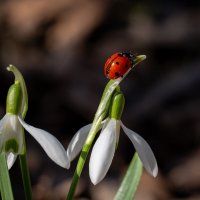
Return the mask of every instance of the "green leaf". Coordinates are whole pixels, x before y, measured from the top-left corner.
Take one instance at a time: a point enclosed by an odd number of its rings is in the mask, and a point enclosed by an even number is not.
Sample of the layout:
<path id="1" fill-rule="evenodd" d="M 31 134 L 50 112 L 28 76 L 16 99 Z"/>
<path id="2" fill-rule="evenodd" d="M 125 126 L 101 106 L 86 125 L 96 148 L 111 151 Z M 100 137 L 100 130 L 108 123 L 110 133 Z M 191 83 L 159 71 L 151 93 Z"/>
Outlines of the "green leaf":
<path id="1" fill-rule="evenodd" d="M 8 170 L 7 166 L 7 162 L 5 156 L 5 154 L 4 153 L 0 153 L 0 184 L 2 200 L 14 200 L 13 195 L 10 179 Z"/>
<path id="2" fill-rule="evenodd" d="M 136 152 L 131 162 L 124 178 L 120 186 L 114 199 L 115 200 L 133 200 L 134 197 L 142 174 L 143 167 L 141 162 L 139 158 L 137 153 Z"/>

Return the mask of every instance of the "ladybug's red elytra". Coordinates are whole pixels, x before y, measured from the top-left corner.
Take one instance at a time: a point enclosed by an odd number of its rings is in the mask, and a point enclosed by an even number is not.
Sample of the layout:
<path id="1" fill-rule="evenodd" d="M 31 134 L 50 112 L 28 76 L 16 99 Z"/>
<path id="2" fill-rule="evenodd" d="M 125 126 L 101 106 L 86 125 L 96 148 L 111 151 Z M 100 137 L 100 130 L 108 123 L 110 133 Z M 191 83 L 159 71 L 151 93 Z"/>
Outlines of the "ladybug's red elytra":
<path id="1" fill-rule="evenodd" d="M 104 67 L 104 72 L 107 78 L 112 79 L 116 79 L 123 76 L 133 65 L 133 59 L 134 55 L 132 53 L 128 52 L 117 52 L 107 59 L 107 60 Z"/>

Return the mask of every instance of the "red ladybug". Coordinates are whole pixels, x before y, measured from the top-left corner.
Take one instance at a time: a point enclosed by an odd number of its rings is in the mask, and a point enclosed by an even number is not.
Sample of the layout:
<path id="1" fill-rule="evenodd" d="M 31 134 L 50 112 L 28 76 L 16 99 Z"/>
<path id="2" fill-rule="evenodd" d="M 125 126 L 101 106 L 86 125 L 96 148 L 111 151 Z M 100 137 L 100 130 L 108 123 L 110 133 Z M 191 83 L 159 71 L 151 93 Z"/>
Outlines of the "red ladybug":
<path id="1" fill-rule="evenodd" d="M 133 65 L 133 54 L 129 52 L 117 52 L 107 59 L 107 60 L 104 67 L 104 72 L 107 78 L 112 79 L 116 79 L 123 76 Z"/>

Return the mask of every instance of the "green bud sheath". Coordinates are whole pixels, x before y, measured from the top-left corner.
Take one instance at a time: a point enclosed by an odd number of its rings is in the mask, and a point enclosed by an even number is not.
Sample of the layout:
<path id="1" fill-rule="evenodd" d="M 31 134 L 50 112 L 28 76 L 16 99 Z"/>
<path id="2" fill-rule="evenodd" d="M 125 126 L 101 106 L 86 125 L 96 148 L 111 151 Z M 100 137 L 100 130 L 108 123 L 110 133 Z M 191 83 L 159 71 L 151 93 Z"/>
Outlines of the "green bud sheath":
<path id="1" fill-rule="evenodd" d="M 14 81 L 16 82 L 12 85 L 10 87 L 8 91 L 6 103 L 6 113 L 9 113 L 17 115 L 19 114 L 20 109 L 22 101 L 22 92 L 21 88 L 20 83 L 19 81 Z"/>
<path id="2" fill-rule="evenodd" d="M 110 117 L 115 119 L 120 120 L 121 118 L 122 113 L 124 108 L 125 103 L 125 99 L 123 94 L 122 93 L 117 91 L 113 98 L 112 104 L 110 112 Z"/>

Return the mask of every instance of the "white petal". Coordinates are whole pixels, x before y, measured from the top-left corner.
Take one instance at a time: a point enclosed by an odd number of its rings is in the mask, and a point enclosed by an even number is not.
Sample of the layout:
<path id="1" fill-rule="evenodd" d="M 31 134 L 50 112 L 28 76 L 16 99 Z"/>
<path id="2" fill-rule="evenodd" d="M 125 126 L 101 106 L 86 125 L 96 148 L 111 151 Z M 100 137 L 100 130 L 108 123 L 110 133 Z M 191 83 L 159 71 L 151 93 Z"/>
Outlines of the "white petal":
<path id="1" fill-rule="evenodd" d="M 41 129 L 39 129 L 29 125 L 23 121 L 19 116 L 18 118 L 19 120 L 22 125 L 26 130 L 28 132 L 33 136 L 42 147 L 46 153 L 55 163 L 64 168 L 66 168 L 68 169 L 70 164 L 65 150 L 61 143 L 55 137 L 49 133 Z"/>
<path id="2" fill-rule="evenodd" d="M 72 161 L 80 152 L 85 142 L 92 125 L 93 124 L 88 124 L 77 131 L 70 142 L 67 149 L 67 155 L 70 161 Z M 106 120 L 102 121 L 101 126 L 100 124 L 99 131 L 102 127 L 102 125 L 105 121 Z"/>
<path id="3" fill-rule="evenodd" d="M 0 136 L 2 133 L 2 131 L 4 127 L 5 121 L 7 120 L 8 116 L 6 114 L 0 121 Z"/>
<path id="4" fill-rule="evenodd" d="M 17 157 L 17 155 L 12 153 L 11 151 L 8 155 L 7 153 L 7 161 L 8 169 L 10 169 L 13 165 Z"/>
<path id="5" fill-rule="evenodd" d="M 78 130 L 71 140 L 67 149 L 67 155 L 70 161 L 72 161 L 80 152 L 83 146 L 88 135 L 90 129 L 92 125 L 93 124 L 89 124 L 85 126 Z"/>
<path id="6" fill-rule="evenodd" d="M 0 146 L 2 149 L 2 151 L 4 151 L 7 153 L 12 152 L 17 154 L 21 154 L 22 153 L 23 143 L 23 129 L 16 115 L 15 115 L 8 113 L 7 113 L 1 121 L 0 124 Z M 6 144 L 10 143 L 9 148 Z"/>
<path id="7" fill-rule="evenodd" d="M 4 133 L 3 135 L 4 131 L 4 126 L 7 116 L 6 114 L 0 121 L 0 151 L 1 153 L 4 138 Z"/>
<path id="8" fill-rule="evenodd" d="M 117 135 L 116 131 L 120 129 L 117 128 L 118 124 L 115 119 L 110 119 L 110 120 L 107 125 L 102 131 L 93 148 L 90 159 L 89 164 L 89 172 L 90 178 L 93 184 L 95 185 L 101 181 L 105 176 L 110 166 L 114 156 L 116 144 L 116 135 Z"/>
<path id="9" fill-rule="evenodd" d="M 124 126 L 122 122 L 121 123 L 122 127 L 124 131 L 129 138 L 132 142 L 143 164 L 143 165 L 148 172 L 154 177 L 156 177 L 158 173 L 158 168 L 156 160 L 154 155 L 150 147 L 146 141 L 140 136 L 136 133 L 129 129 Z"/>

